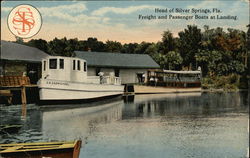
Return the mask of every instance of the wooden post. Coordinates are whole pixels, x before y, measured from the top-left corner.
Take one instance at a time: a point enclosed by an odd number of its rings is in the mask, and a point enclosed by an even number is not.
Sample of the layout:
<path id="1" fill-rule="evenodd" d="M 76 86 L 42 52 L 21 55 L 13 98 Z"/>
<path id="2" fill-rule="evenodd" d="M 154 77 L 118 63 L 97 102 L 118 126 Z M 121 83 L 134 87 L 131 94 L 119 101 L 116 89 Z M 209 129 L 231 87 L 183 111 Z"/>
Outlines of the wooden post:
<path id="1" fill-rule="evenodd" d="M 26 90 L 25 86 L 22 86 L 21 88 L 21 92 L 22 104 L 26 104 L 27 103 L 26 96 Z"/>
<path id="2" fill-rule="evenodd" d="M 26 110 L 27 112 L 26 107 L 26 102 L 27 104 L 26 95 L 26 90 L 25 86 L 22 86 L 21 88 L 21 92 L 22 106 L 22 116 L 25 117 L 26 117 Z"/>

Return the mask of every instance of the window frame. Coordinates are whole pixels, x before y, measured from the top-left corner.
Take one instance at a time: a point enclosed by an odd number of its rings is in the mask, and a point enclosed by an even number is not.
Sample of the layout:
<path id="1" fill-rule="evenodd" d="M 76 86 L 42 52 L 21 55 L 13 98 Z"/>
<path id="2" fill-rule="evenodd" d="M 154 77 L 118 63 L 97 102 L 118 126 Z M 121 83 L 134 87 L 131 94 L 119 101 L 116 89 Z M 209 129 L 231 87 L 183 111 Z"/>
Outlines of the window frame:
<path id="1" fill-rule="evenodd" d="M 83 69 L 85 73 L 87 70 L 87 63 L 85 61 L 83 65 L 84 66 Z"/>
<path id="2" fill-rule="evenodd" d="M 45 59 L 43 62 L 43 71 L 46 71 L 46 63 L 47 63 Z"/>
<path id="3" fill-rule="evenodd" d="M 49 69 L 57 69 L 57 58 L 52 58 L 50 59 L 49 60 Z M 53 65 L 51 65 L 52 62 L 50 61 L 55 61 L 55 64 L 53 68 Z"/>
<path id="4" fill-rule="evenodd" d="M 77 70 L 80 71 L 81 69 L 81 61 L 79 60 L 77 60 Z"/>
<path id="5" fill-rule="evenodd" d="M 73 70 L 76 70 L 76 60 L 73 60 Z"/>
<path id="6" fill-rule="evenodd" d="M 59 59 L 59 69 L 64 69 L 64 59 Z"/>

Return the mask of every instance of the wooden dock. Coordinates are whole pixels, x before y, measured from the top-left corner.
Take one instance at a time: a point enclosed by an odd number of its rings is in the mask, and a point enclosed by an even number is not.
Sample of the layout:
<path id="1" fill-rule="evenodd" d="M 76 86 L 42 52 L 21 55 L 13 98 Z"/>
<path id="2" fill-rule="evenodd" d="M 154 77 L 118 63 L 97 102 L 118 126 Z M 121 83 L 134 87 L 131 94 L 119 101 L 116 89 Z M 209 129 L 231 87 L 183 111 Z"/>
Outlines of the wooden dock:
<path id="1" fill-rule="evenodd" d="M 4 97 L 7 101 L 8 104 L 11 104 L 12 103 L 12 99 L 13 95 L 9 89 L 5 90 L 0 90 L 0 96 Z"/>
<path id="2" fill-rule="evenodd" d="M 12 104 L 13 96 L 12 90 L 13 91 L 20 91 L 21 96 L 21 100 L 22 104 L 27 104 L 26 88 L 37 87 L 37 85 L 31 84 L 30 81 L 29 77 L 25 76 L 2 76 L 4 77 L 0 77 L 0 96 L 6 99 L 8 104 Z"/>

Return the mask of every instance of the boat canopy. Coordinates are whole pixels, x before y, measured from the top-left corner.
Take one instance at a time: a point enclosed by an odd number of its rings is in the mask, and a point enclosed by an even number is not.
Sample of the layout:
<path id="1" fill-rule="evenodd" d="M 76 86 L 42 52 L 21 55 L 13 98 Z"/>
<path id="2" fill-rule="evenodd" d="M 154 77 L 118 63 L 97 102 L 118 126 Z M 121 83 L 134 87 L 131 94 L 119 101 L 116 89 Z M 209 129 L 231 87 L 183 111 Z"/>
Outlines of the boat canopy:
<path id="1" fill-rule="evenodd" d="M 168 73 L 181 74 L 201 74 L 201 71 L 200 70 L 192 71 L 181 71 L 167 70 L 163 70 L 163 72 Z"/>

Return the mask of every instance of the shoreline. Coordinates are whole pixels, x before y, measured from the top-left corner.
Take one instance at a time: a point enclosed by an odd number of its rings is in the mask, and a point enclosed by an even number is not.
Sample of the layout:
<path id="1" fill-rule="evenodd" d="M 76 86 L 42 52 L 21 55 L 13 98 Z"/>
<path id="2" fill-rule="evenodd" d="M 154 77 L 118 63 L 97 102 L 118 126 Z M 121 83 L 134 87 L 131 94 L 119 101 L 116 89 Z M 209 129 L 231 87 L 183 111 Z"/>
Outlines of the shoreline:
<path id="1" fill-rule="evenodd" d="M 143 85 L 134 85 L 134 94 L 160 94 L 177 93 L 183 93 L 200 92 L 240 92 L 249 91 L 249 89 L 217 89 L 211 88 L 213 89 L 204 89 L 200 87 L 192 88 L 181 88 L 163 87 L 147 86 Z"/>

